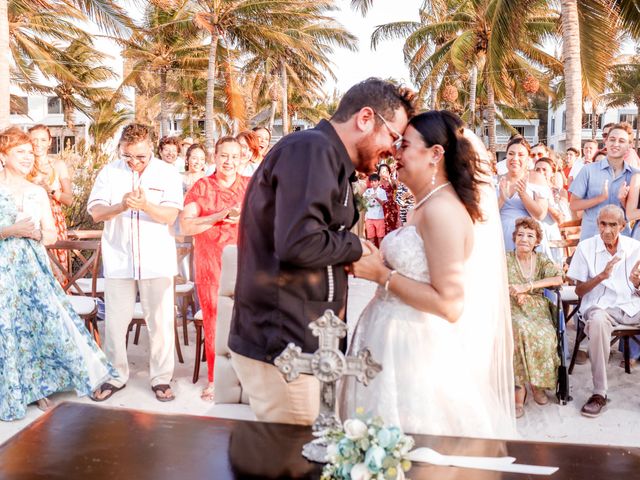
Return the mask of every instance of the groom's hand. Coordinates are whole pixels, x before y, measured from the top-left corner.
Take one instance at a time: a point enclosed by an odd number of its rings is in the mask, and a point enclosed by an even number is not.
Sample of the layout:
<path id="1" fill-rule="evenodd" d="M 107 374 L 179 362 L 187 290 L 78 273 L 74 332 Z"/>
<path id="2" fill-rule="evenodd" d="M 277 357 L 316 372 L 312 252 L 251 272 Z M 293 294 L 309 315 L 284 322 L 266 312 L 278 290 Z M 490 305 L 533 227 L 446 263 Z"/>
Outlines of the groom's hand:
<path id="1" fill-rule="evenodd" d="M 362 252 L 362 257 L 365 257 L 374 253 L 377 249 L 373 243 L 366 239 L 362 238 L 360 238 L 361 245 L 363 253 Z"/>

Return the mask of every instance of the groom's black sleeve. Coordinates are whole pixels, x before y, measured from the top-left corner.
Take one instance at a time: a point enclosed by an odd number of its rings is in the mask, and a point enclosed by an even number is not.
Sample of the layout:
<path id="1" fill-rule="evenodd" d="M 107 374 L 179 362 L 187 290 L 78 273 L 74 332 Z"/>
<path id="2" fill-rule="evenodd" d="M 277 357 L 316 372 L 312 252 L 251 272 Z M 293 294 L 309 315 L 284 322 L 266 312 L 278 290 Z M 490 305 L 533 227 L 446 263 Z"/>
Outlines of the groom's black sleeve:
<path id="1" fill-rule="evenodd" d="M 350 174 L 333 146 L 324 141 L 320 142 L 305 137 L 281 150 L 273 171 L 272 184 L 276 190 L 274 233 L 275 252 L 280 261 L 304 268 L 319 268 L 330 265 L 347 264 L 357 260 L 362 256 L 362 248 L 359 238 L 349 231 L 354 221 L 353 197 L 349 180 Z"/>

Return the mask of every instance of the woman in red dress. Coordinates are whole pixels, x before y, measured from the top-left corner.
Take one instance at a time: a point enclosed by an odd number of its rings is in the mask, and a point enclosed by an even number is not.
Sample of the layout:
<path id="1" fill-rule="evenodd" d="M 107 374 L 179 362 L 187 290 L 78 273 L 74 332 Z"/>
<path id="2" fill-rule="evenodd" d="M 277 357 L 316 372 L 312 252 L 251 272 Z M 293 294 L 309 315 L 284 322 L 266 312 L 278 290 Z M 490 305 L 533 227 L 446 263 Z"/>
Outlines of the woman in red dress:
<path id="1" fill-rule="evenodd" d="M 382 187 L 387 195 L 388 201 L 383 204 L 385 227 L 385 234 L 388 234 L 399 227 L 399 207 L 395 200 L 396 199 L 397 183 L 395 179 L 393 179 L 389 165 L 383 163 L 378 166 L 378 174 L 380 177 L 380 187 Z"/>
<path id="2" fill-rule="evenodd" d="M 223 137 L 216 142 L 215 153 L 216 172 L 210 176 L 198 180 L 185 197 L 183 210 L 180 216 L 181 233 L 194 236 L 195 282 L 203 316 L 206 355 L 208 370 L 208 384 L 201 394 L 203 400 L 214 401 L 213 381 L 215 353 L 215 329 L 217 313 L 217 298 L 221 268 L 221 260 L 224 247 L 237 242 L 240 209 L 249 179 L 240 175 L 238 169 L 241 159 L 241 146 L 234 137 Z"/>

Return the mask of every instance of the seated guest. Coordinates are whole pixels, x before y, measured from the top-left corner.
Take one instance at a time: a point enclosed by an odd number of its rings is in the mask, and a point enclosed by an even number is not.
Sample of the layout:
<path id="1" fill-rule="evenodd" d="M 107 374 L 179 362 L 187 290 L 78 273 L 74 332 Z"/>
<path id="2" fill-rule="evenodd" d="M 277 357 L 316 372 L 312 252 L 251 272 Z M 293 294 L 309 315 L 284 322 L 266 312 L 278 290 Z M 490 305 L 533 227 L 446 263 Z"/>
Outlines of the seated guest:
<path id="1" fill-rule="evenodd" d="M 0 398 L 0 419 L 7 422 L 25 417 L 27 405 L 34 402 L 44 411 L 51 405 L 47 397 L 57 392 L 76 390 L 78 395 L 86 395 L 114 373 L 106 358 L 84 326 L 84 322 L 76 315 L 63 290 L 53 276 L 44 246 L 56 242 L 56 229 L 47 193 L 44 189 L 29 182 L 26 178 L 33 166 L 34 156 L 30 137 L 16 127 L 0 132 L 0 162 L 4 167 L 0 172 Z"/>
<path id="2" fill-rule="evenodd" d="M 629 148 L 629 137 L 627 132 L 623 127 L 616 124 L 611 127 L 606 140 L 607 150 L 607 156 L 602 160 L 585 165 L 573 181 L 569 190 L 571 194 L 570 207 L 573 212 L 583 212 L 582 218 L 580 239 L 584 240 L 598 234 L 598 228 L 596 221 L 597 215 L 600 209 L 607 205 L 614 205 L 618 206 L 626 204 L 626 195 L 633 175 L 639 171 L 627 165 L 624 159 Z M 627 227 L 624 232 L 627 236 L 631 232 Z"/>
<path id="3" fill-rule="evenodd" d="M 215 149 L 216 170 L 214 174 L 198 181 L 188 193 L 185 199 L 185 207 L 180 217 L 181 230 L 185 235 L 194 235 L 195 283 L 203 315 L 203 324 L 205 336 L 205 349 L 208 368 L 208 385 L 201 394 L 201 398 L 207 401 L 214 401 L 215 330 L 217 314 L 217 299 L 222 259 L 222 252 L 225 246 L 237 243 L 240 209 L 249 178 L 240 175 L 238 171 L 241 157 L 241 146 L 235 138 L 228 136 L 218 140 Z"/>
<path id="4" fill-rule="evenodd" d="M 548 399 L 544 390 L 555 389 L 559 362 L 557 350 L 557 338 L 548 298 L 544 294 L 544 288 L 562 284 L 562 275 L 560 269 L 544 255 L 535 253 L 534 249 L 542 239 L 543 232 L 538 222 L 529 217 L 516 219 L 513 236 L 515 251 L 507 252 L 507 263 L 510 288 L 512 321 L 514 340 L 514 358 L 516 418 L 521 417 L 524 413 L 524 403 L 526 399 L 526 383 L 530 385 L 534 400 L 541 405 L 548 404 Z"/>
<path id="5" fill-rule="evenodd" d="M 184 162 L 177 162 L 182 143 L 180 138 L 176 136 L 166 136 L 161 138 L 158 144 L 158 154 L 161 160 L 175 167 L 177 171 L 181 173 L 184 172 Z"/>
<path id="6" fill-rule="evenodd" d="M 579 243 L 570 265 L 567 276 L 576 281 L 576 294 L 581 298 L 580 311 L 586 324 L 585 331 L 589 339 L 588 347 L 593 383 L 593 394 L 584 405 L 581 411 L 582 415 L 589 417 L 598 417 L 607 405 L 607 383 L 606 366 L 610 352 L 611 333 L 616 325 L 640 325 L 640 297 L 637 292 L 640 287 L 640 270 L 637 265 L 640 260 L 640 241 L 620 235 L 626 224 L 624 213 L 620 207 L 613 205 L 606 205 L 599 210 L 597 218 L 598 235 L 583 240 Z M 609 138 L 616 130 L 612 129 Z"/>
<path id="7" fill-rule="evenodd" d="M 498 200 L 506 251 L 514 251 L 513 234 L 516 219 L 525 216 L 529 216 L 537 220 L 542 220 L 547 216 L 548 203 L 551 193 L 546 181 L 538 172 L 528 170 L 530 148 L 524 137 L 516 136 L 507 144 L 507 173 L 498 180 Z"/>
<path id="8" fill-rule="evenodd" d="M 205 176 L 206 154 L 204 147 L 199 144 L 192 144 L 187 150 L 185 160 L 185 168 L 186 170 L 182 177 L 183 183 L 183 190 L 185 195 L 197 181 Z"/>
<path id="9" fill-rule="evenodd" d="M 182 206 L 182 183 L 173 166 L 154 158 L 150 127 L 133 123 L 124 128 L 119 142 L 120 158 L 104 166 L 98 174 L 88 201 L 87 209 L 95 222 L 105 222 L 102 237 L 102 253 L 105 283 L 105 352 L 117 371 L 118 377 L 101 385 L 91 399 L 102 402 L 124 387 L 129 378 L 129 368 L 126 346 L 126 334 L 133 315 L 138 291 L 144 319 L 148 327 L 150 346 L 150 384 L 157 400 L 164 402 L 175 399 L 169 383 L 173 375 L 175 350 L 174 335 L 174 296 L 173 281 L 177 271 L 177 256 L 175 239 L 170 230 Z"/>

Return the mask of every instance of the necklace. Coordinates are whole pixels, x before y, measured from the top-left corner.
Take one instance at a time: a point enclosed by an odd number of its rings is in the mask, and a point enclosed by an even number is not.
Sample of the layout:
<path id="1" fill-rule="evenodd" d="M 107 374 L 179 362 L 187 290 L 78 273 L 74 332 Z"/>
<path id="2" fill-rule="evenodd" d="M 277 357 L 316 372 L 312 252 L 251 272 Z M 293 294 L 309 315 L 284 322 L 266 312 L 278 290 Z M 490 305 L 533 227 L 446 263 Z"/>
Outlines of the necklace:
<path id="1" fill-rule="evenodd" d="M 514 253 L 518 269 L 522 276 L 526 281 L 530 281 L 533 276 L 534 271 L 534 254 L 532 253 L 530 258 L 529 273 L 528 275 L 525 275 L 520 261 L 518 257 Z"/>
<path id="2" fill-rule="evenodd" d="M 434 195 L 440 190 L 449 185 L 450 185 L 450 182 L 445 182 L 445 183 L 435 188 L 431 191 L 422 199 L 418 202 L 416 204 L 414 208 L 415 211 L 419 208 Z"/>

